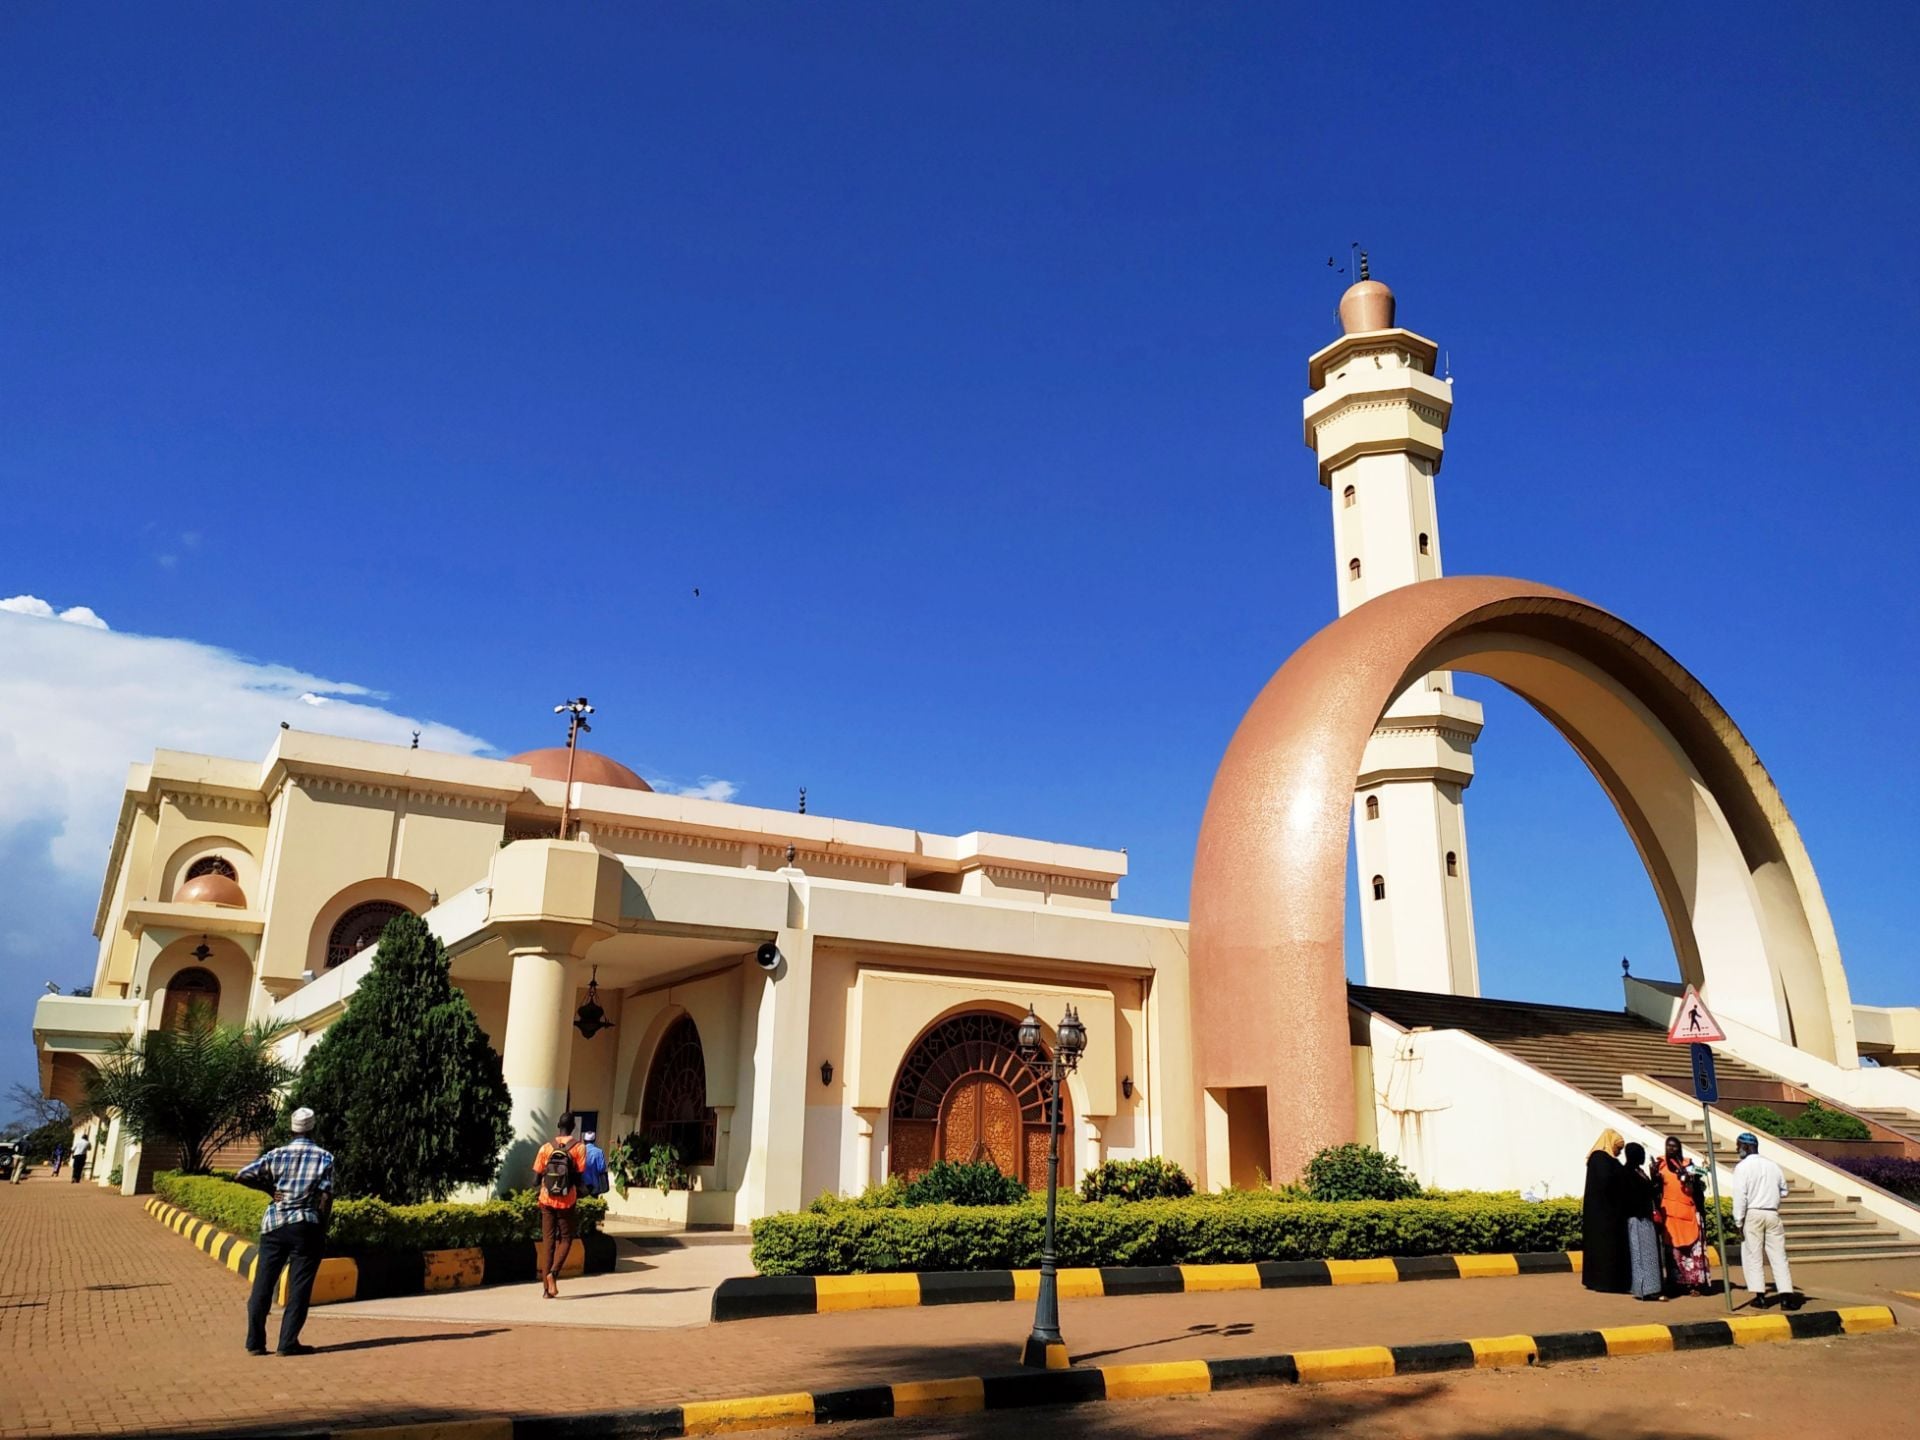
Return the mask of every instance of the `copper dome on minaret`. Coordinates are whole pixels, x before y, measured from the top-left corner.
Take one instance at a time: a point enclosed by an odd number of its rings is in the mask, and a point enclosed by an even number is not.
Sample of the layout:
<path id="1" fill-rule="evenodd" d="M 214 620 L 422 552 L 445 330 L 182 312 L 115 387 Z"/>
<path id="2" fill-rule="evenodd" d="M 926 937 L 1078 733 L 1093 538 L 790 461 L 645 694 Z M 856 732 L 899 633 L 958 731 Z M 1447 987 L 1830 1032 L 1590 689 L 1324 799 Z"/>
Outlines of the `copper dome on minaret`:
<path id="1" fill-rule="evenodd" d="M 1383 283 L 1364 277 L 1348 288 L 1339 302 L 1338 313 L 1345 334 L 1394 328 L 1395 320 L 1395 300 L 1392 290 Z"/>
<path id="2" fill-rule="evenodd" d="M 573 752 L 573 778 L 576 782 L 651 792 L 653 787 L 633 770 L 597 752 L 580 749 Z M 509 757 L 509 762 L 527 765 L 535 778 L 565 783 L 568 776 L 569 750 L 562 745 L 529 751 Z"/>
<path id="3" fill-rule="evenodd" d="M 247 901 L 241 888 L 233 879 L 217 873 L 206 873 L 188 880 L 175 891 L 174 903 L 210 905 L 230 908 L 245 909 Z"/>

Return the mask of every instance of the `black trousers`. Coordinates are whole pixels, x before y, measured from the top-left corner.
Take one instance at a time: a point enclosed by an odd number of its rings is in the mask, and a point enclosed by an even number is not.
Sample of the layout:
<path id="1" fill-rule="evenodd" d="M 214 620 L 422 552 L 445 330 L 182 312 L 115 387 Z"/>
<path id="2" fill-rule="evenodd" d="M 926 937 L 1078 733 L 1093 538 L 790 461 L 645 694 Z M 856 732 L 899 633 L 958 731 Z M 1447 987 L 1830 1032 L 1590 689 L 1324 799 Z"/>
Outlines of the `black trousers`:
<path id="1" fill-rule="evenodd" d="M 288 1271 L 287 1299 L 283 1309 L 277 1349 L 284 1351 L 297 1342 L 309 1308 L 311 1294 L 324 1249 L 324 1230 L 314 1222 L 294 1222 L 266 1232 L 261 1236 L 252 1290 L 248 1305 L 247 1349 L 264 1349 L 267 1318 L 282 1270 Z"/>

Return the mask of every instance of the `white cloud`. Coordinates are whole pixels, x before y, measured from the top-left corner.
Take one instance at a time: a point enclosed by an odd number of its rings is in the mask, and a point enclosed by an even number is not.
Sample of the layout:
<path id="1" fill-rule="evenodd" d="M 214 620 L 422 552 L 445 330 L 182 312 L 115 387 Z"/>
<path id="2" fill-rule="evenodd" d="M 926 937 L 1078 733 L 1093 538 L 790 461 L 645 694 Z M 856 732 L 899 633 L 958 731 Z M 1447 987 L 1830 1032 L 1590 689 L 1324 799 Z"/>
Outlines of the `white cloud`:
<path id="1" fill-rule="evenodd" d="M 41 835 L 56 870 L 99 884 L 128 766 L 164 748 L 240 757 L 264 757 L 283 720 L 297 720 L 302 729 L 405 745 L 417 729 L 425 747 L 463 754 L 490 749 L 484 740 L 456 728 L 404 715 L 376 703 L 383 698 L 362 685 L 327 680 L 291 667 L 262 663 L 199 641 L 113 632 L 85 605 L 59 611 L 35 597 L 21 596 L 1 602 L 0 647 L 0 842 L 28 826 Z M 0 898 L 0 912 L 28 897 Z M 0 943 L 8 917 L 0 913 Z"/>
<path id="2" fill-rule="evenodd" d="M 88 606 L 74 606 L 56 613 L 50 603 L 37 597 L 23 594 L 0 600 L 0 611 L 41 619 L 56 619 L 90 628 L 105 630 L 110 628 L 105 620 Z"/>
<path id="3" fill-rule="evenodd" d="M 724 802 L 731 801 L 738 792 L 740 787 L 734 782 L 709 776 L 702 776 L 696 784 L 683 784 L 667 780 L 656 780 L 650 782 L 655 790 L 665 793 Z"/>

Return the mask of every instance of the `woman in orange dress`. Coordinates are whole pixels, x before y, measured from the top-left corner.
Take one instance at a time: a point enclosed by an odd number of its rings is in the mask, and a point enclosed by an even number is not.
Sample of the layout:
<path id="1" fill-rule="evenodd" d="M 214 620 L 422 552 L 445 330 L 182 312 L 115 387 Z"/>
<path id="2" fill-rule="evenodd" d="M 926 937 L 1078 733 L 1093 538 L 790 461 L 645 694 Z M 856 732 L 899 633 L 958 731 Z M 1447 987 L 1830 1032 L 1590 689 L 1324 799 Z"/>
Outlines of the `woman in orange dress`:
<path id="1" fill-rule="evenodd" d="M 1695 1295 L 1710 1293 L 1710 1278 L 1703 1227 L 1705 1180 L 1698 1168 L 1686 1162 L 1679 1138 L 1667 1138 L 1664 1156 L 1654 1162 L 1652 1169 L 1656 1190 L 1654 1219 L 1668 1249 L 1676 1289 Z"/>

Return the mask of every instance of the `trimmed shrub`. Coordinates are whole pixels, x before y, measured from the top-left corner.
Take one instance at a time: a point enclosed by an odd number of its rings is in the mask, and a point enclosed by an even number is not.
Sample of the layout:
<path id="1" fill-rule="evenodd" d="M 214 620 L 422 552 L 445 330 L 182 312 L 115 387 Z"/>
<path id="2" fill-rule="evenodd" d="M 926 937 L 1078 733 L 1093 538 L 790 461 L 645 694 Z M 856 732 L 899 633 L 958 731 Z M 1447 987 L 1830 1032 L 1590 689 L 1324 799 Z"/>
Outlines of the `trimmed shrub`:
<path id="1" fill-rule="evenodd" d="M 1351 1143 L 1321 1149 L 1308 1163 L 1305 1175 L 1307 1191 L 1314 1201 L 1395 1201 L 1418 1197 L 1422 1192 L 1416 1179 L 1399 1160 L 1369 1146 Z"/>
<path id="2" fill-rule="evenodd" d="M 1108 1160 L 1084 1176 L 1080 1189 L 1081 1197 L 1088 1201 L 1119 1200 L 1130 1201 L 1191 1196 L 1194 1189 L 1192 1180 L 1179 1165 L 1159 1156 L 1128 1160 Z"/>
<path id="3" fill-rule="evenodd" d="M 1845 1159 L 1839 1162 L 1842 1168 L 1864 1180 L 1909 1201 L 1920 1204 L 1920 1161 L 1898 1157 L 1871 1156 Z"/>
<path id="4" fill-rule="evenodd" d="M 844 1209 L 867 1209 L 900 1208 L 906 1205 L 907 1181 L 896 1175 L 877 1185 L 871 1185 L 859 1195 L 842 1197 L 826 1191 L 813 1200 L 807 1209 L 812 1213 L 829 1214 Z"/>
<path id="5" fill-rule="evenodd" d="M 334 1204 L 327 1242 L 329 1253 L 374 1250 L 420 1251 L 538 1240 L 539 1223 L 536 1191 L 528 1188 L 501 1199 L 474 1204 L 435 1202 L 397 1206 L 375 1199 L 342 1199 Z M 162 1172 L 154 1176 L 154 1191 L 159 1198 L 241 1237 L 256 1240 L 270 1198 L 266 1193 L 227 1179 Z M 597 1232 L 605 1215 L 606 1201 L 599 1197 L 581 1197 L 577 1203 L 581 1234 Z"/>
<path id="6" fill-rule="evenodd" d="M 1059 1263 L 1064 1266 L 1161 1265 L 1563 1250 L 1580 1246 L 1581 1202 L 1573 1198 L 1534 1203 L 1510 1200 L 1299 1202 L 1252 1191 L 1177 1199 L 1081 1202 L 1061 1206 L 1056 1228 Z M 764 1217 L 753 1222 L 752 1260 L 761 1274 L 784 1275 L 1030 1268 L 1038 1264 L 1044 1221 L 1044 1207 L 1027 1204 L 979 1207 L 940 1205 L 909 1209 L 844 1207 Z"/>
<path id="7" fill-rule="evenodd" d="M 308 1055 L 286 1099 L 285 1114 L 305 1105 L 317 1111 L 314 1139 L 334 1154 L 342 1192 L 379 1197 L 397 1205 L 441 1201 L 461 1185 L 490 1183 L 510 1134 L 510 1098 L 499 1057 L 482 1031 L 463 992 L 451 983 L 448 951 L 422 919 L 404 911 L 388 922 L 366 976 L 348 1000 L 346 1012 L 327 1029 Z"/>
<path id="8" fill-rule="evenodd" d="M 1790 1119 L 1768 1106 L 1757 1104 L 1742 1106 L 1733 1111 L 1733 1117 L 1751 1128 L 1787 1139 L 1806 1138 L 1840 1140 L 1869 1140 L 1872 1132 L 1865 1123 L 1852 1116 L 1825 1106 L 1816 1099 L 1809 1099 L 1802 1113 Z"/>
<path id="9" fill-rule="evenodd" d="M 938 1205 L 985 1206 L 1015 1205 L 1029 1198 L 1029 1191 L 1018 1179 L 1004 1174 L 992 1162 L 957 1163 L 942 1160 L 905 1186 L 904 1205 L 911 1207 Z"/>

